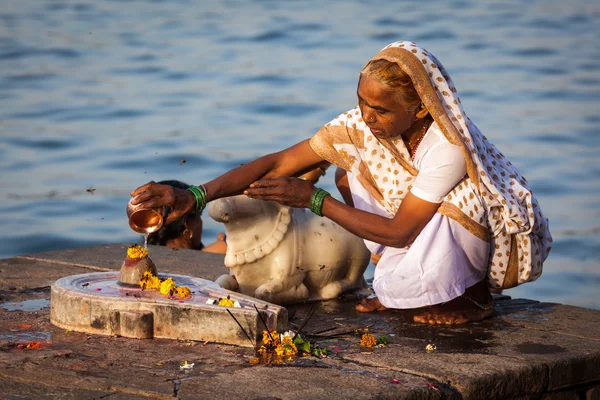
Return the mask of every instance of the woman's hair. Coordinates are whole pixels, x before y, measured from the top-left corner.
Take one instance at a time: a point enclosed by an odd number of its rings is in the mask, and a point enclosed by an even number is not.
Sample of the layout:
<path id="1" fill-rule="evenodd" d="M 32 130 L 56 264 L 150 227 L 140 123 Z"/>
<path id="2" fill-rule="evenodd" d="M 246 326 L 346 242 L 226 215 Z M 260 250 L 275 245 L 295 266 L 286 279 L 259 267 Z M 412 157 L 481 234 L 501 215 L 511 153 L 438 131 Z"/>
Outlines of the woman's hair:
<path id="1" fill-rule="evenodd" d="M 167 225 L 163 225 L 159 230 L 148 235 L 148 244 L 155 245 L 166 246 L 167 241 L 179 237 L 183 233 L 186 228 L 185 225 L 185 217 L 183 217 Z M 176 188 L 185 190 L 191 186 L 178 180 L 165 180 L 158 182 L 160 184 L 169 185 Z M 164 217 L 166 220 L 168 213 Z"/>
<path id="2" fill-rule="evenodd" d="M 370 76 L 374 78 L 395 93 L 399 102 L 410 112 L 416 112 L 421 105 L 422 101 L 418 93 L 415 88 L 410 76 L 403 71 L 398 64 L 383 59 L 370 61 L 361 71 L 361 75 Z"/>

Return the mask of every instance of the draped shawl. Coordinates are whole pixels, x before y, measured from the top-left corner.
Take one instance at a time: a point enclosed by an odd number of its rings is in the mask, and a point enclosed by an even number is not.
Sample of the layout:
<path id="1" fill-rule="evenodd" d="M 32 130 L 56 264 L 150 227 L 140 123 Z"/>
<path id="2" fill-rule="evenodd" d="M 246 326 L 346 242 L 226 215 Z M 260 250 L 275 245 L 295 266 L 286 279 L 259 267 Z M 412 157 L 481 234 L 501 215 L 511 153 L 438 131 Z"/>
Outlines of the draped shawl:
<path id="1" fill-rule="evenodd" d="M 490 244 L 488 280 L 492 287 L 509 288 L 538 278 L 542 271 L 542 264 L 550 251 L 552 240 L 548 224 L 526 180 L 495 146 L 486 138 L 466 115 L 455 87 L 447 71 L 433 55 L 412 42 L 400 41 L 387 46 L 370 61 L 383 59 L 398 64 L 410 77 L 422 101 L 449 142 L 462 148 L 467 167 L 467 175 L 443 200 L 437 212 L 458 222 L 470 232 Z M 410 190 L 418 172 L 401 137 L 381 139 L 373 135 L 363 120 L 359 107 L 355 108 L 337 117 L 318 131 L 309 141 L 313 150 L 326 160 L 354 174 L 364 187 L 385 209 L 390 218 L 395 215 L 403 199 Z"/>

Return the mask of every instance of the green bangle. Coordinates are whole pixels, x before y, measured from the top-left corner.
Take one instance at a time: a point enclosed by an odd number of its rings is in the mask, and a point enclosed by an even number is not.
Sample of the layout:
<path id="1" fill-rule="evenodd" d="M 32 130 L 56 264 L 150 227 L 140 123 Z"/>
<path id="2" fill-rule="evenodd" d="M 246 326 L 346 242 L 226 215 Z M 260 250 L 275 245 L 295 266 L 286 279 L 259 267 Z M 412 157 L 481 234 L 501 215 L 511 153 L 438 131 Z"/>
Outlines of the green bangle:
<path id="1" fill-rule="evenodd" d="M 199 214 L 203 211 L 206 206 L 207 200 L 206 190 L 203 185 L 201 187 L 195 186 L 190 186 L 187 190 L 191 192 L 195 196 L 196 205 L 194 213 Z"/>
<path id="2" fill-rule="evenodd" d="M 326 191 L 322 189 L 318 188 L 313 192 L 310 203 L 310 210 L 317 215 L 323 217 L 322 210 L 324 198 L 331 194 Z"/>

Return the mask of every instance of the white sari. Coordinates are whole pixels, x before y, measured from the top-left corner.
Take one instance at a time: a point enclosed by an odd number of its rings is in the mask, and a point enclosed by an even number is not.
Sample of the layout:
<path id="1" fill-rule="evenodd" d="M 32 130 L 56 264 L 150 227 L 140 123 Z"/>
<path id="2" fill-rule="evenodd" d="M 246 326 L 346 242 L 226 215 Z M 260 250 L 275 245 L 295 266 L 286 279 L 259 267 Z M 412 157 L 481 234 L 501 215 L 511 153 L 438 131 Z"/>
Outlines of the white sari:
<path id="1" fill-rule="evenodd" d="M 506 288 L 537 279 L 542 271 L 542 263 L 549 253 L 552 241 L 547 220 L 543 215 L 525 179 L 507 159 L 493 146 L 464 113 L 458 94 L 447 72 L 436 58 L 414 43 L 401 41 L 388 45 L 371 60 L 383 59 L 396 63 L 410 76 L 419 95 L 448 142 L 461 147 L 468 175 L 452 189 L 443 200 L 437 214 L 422 232 L 410 249 L 395 249 L 391 252 L 385 251 L 375 271 L 374 289 L 378 295 L 385 295 L 386 290 L 393 292 L 389 297 L 398 300 L 397 308 L 415 307 L 447 301 L 463 293 L 466 288 L 487 276 L 490 286 L 498 288 Z M 390 218 L 395 215 L 403 199 L 411 189 L 418 172 L 418 168 L 401 139 L 377 139 L 364 122 L 359 107 L 355 108 L 337 117 L 317 132 L 310 142 L 312 149 L 323 158 L 349 172 L 355 206 Z M 469 261 L 459 275 L 454 268 L 440 268 L 448 260 L 443 257 L 444 251 L 437 252 L 440 239 L 456 254 L 454 266 Z M 425 274 L 418 269 L 424 259 L 434 272 L 421 289 L 410 289 L 418 286 L 415 282 L 424 280 Z M 407 276 L 412 284 L 397 286 Z M 389 271 L 396 272 L 397 281 L 390 280 Z"/>

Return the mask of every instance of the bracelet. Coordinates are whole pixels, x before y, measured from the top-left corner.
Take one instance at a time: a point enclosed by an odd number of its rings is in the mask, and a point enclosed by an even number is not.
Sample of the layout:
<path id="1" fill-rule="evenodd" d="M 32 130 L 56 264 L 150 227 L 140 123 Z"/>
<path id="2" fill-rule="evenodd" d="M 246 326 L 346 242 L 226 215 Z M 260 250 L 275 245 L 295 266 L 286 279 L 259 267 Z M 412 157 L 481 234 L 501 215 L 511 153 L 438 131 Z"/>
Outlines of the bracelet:
<path id="1" fill-rule="evenodd" d="M 194 194 L 196 205 L 195 210 L 192 212 L 196 214 L 201 214 L 206 206 L 207 200 L 206 190 L 203 184 L 201 187 L 195 186 L 191 186 L 186 189 Z"/>
<path id="2" fill-rule="evenodd" d="M 313 192 L 310 203 L 310 210 L 317 215 L 323 217 L 322 210 L 324 198 L 331 194 L 326 191 L 322 189 L 318 188 Z"/>

